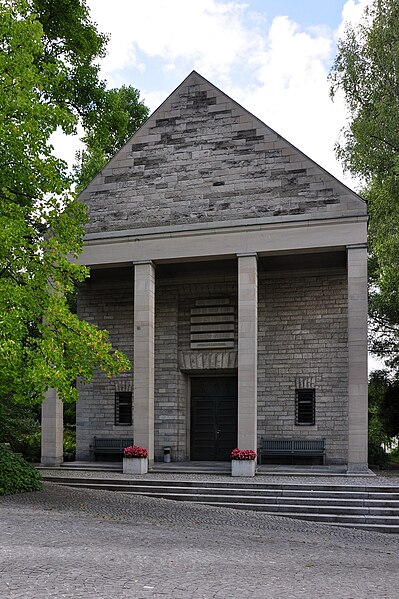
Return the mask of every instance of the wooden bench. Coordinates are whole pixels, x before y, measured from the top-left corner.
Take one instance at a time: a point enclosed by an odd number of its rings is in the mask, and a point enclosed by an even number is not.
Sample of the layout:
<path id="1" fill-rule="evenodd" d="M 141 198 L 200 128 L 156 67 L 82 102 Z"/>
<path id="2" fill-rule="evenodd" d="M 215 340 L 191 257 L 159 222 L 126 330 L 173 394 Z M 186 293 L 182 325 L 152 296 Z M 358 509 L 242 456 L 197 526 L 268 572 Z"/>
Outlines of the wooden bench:
<path id="1" fill-rule="evenodd" d="M 99 455 L 115 456 L 123 458 L 123 452 L 124 448 L 133 445 L 133 438 L 107 438 L 94 436 L 93 442 L 90 446 L 90 451 L 91 455 L 95 458 Z"/>
<path id="2" fill-rule="evenodd" d="M 294 457 L 298 456 L 321 457 L 323 465 L 325 461 L 325 439 L 269 439 L 263 438 L 261 441 L 261 446 L 258 453 L 259 455 L 259 463 L 262 464 L 263 457 L 270 456 L 290 456 L 292 465 L 294 462 Z"/>

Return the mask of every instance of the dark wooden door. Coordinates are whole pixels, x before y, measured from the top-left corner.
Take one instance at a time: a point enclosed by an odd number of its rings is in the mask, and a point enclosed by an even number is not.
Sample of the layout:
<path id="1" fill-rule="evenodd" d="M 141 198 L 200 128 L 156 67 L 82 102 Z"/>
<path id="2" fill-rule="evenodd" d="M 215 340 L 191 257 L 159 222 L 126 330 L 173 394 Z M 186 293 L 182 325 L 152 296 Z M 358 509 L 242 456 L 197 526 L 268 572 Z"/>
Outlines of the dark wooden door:
<path id="1" fill-rule="evenodd" d="M 191 461 L 227 461 L 233 448 L 237 446 L 237 379 L 233 377 L 191 378 Z"/>

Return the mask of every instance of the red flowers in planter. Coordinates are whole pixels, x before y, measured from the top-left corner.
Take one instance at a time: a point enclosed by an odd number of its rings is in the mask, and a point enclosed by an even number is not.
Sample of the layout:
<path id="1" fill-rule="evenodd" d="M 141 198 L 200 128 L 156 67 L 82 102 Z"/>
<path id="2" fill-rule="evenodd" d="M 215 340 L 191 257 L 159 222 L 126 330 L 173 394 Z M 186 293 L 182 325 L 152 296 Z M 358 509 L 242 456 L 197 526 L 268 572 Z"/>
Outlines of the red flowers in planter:
<path id="1" fill-rule="evenodd" d="M 234 460 L 255 460 L 257 456 L 256 452 L 252 450 L 242 450 L 238 448 L 235 448 L 231 453 L 231 459 Z"/>
<path id="2" fill-rule="evenodd" d="M 127 458 L 147 458 L 148 456 L 148 451 L 146 448 L 134 445 L 124 448 L 124 457 Z"/>

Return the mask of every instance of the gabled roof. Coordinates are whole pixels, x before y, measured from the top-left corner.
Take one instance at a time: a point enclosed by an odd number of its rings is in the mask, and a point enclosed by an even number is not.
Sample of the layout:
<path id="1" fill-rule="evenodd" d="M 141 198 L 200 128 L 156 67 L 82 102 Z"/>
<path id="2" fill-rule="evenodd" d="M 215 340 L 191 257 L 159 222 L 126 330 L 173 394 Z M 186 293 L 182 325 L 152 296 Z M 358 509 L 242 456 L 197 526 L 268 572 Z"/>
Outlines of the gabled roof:
<path id="1" fill-rule="evenodd" d="M 81 194 L 81 199 L 89 205 L 90 222 L 86 232 L 95 233 L 144 229 L 152 227 L 247 221 L 257 219 L 330 218 L 366 215 L 366 204 L 361 198 L 265 124 L 197 73 L 193 71 L 159 107 L 102 170 Z"/>

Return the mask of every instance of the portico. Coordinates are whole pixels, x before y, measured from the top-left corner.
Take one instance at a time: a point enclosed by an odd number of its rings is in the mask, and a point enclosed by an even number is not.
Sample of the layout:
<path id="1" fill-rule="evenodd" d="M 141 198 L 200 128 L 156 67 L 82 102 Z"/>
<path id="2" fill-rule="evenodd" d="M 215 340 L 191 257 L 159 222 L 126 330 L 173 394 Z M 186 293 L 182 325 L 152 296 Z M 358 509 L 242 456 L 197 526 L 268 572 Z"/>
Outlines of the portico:
<path id="1" fill-rule="evenodd" d="M 109 381 L 99 373 L 90 385 L 80 385 L 80 398 L 77 409 L 77 459 L 89 459 L 89 447 L 93 436 L 134 436 L 134 443 L 148 448 L 150 460 L 161 460 L 164 445 L 171 447 L 173 460 L 184 461 L 208 455 L 221 456 L 226 445 L 257 450 L 261 437 L 325 438 L 328 464 L 346 464 L 355 471 L 367 468 L 367 216 L 365 202 L 194 71 L 151 117 L 80 196 L 89 206 L 90 220 L 80 261 L 91 268 L 91 278 L 79 289 L 79 315 L 109 330 L 111 341 L 131 358 L 134 370 Z M 307 391 L 312 410 L 312 420 L 301 404 L 301 390 Z M 121 418 L 130 408 L 132 418 Z"/>

